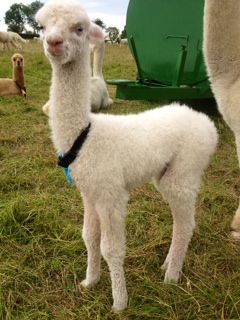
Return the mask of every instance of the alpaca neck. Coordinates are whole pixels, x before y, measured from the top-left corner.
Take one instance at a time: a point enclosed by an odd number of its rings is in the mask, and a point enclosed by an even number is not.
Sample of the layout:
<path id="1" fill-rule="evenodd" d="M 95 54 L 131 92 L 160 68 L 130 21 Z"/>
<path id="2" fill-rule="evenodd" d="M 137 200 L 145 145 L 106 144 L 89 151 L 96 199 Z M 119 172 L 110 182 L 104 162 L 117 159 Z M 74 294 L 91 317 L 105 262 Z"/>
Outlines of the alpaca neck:
<path id="1" fill-rule="evenodd" d="M 52 85 L 50 93 L 50 102 L 51 106 L 50 111 L 50 125 L 52 129 L 52 135 L 54 144 L 58 152 L 64 153 L 68 151 L 80 133 L 89 123 L 90 109 L 90 62 L 89 55 L 90 57 L 88 47 L 79 54 L 79 59 L 73 62 L 63 65 L 52 63 L 53 72 L 52 79 Z"/>
<path id="2" fill-rule="evenodd" d="M 223 78 L 227 73 L 230 81 L 235 80 L 229 78 L 235 77 L 233 72 L 232 72 L 239 60 L 240 45 L 239 28 L 240 5 L 238 0 L 233 1 L 207 0 L 205 1 L 204 24 L 204 48 L 206 60 L 211 80 L 215 80 L 219 78 Z"/>
<path id="3" fill-rule="evenodd" d="M 24 80 L 23 69 L 22 67 L 14 67 L 13 70 L 13 80 L 18 84 L 20 88 L 24 88 L 24 82 L 25 84 Z"/>
<path id="4" fill-rule="evenodd" d="M 93 56 L 93 75 L 94 77 L 98 77 L 103 78 L 103 76 L 102 69 L 104 56 L 105 46 L 104 42 L 103 42 L 99 44 L 98 44 L 94 47 Z"/>

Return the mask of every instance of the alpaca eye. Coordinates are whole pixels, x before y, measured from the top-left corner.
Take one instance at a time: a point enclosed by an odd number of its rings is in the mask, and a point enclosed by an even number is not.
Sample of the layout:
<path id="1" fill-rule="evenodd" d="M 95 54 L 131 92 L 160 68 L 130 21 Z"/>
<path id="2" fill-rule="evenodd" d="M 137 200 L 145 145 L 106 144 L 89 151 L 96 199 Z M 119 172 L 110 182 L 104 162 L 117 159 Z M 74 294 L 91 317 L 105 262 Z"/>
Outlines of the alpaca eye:
<path id="1" fill-rule="evenodd" d="M 44 31 L 45 28 L 41 25 L 39 25 L 38 28 L 40 31 Z"/>
<path id="2" fill-rule="evenodd" d="M 76 33 L 80 35 L 83 31 L 83 28 L 80 26 L 76 28 Z"/>
<path id="3" fill-rule="evenodd" d="M 16 58 L 13 58 L 14 63 L 16 60 Z"/>

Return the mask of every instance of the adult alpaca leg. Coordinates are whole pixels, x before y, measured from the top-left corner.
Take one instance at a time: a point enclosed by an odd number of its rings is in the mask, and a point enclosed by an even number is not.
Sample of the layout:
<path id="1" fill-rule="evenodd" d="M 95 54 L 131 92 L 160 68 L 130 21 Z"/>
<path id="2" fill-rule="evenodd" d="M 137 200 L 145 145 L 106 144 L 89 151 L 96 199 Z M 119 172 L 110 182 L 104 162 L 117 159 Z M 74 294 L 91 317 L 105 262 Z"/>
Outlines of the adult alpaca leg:
<path id="1" fill-rule="evenodd" d="M 240 17 L 240 4 L 239 0 L 205 0 L 204 19 L 204 52 L 206 64 L 212 87 L 212 89 L 218 104 L 219 110 L 222 114 L 224 119 L 232 130 L 235 136 L 237 148 L 239 165 L 240 163 L 240 62 L 239 58 L 240 54 L 239 21 Z M 236 238 L 240 239 L 240 203 L 232 222 L 232 228 L 236 231 L 231 234 Z"/>
<path id="2" fill-rule="evenodd" d="M 86 278 L 80 284 L 85 287 L 90 287 L 95 284 L 100 280 L 100 265 L 101 261 L 100 244 L 100 240 L 101 236 L 99 219 L 97 213 L 93 204 L 87 197 L 83 196 L 84 208 L 84 222 L 82 236 L 84 240 L 87 250 L 88 258 L 88 262 L 86 274 Z"/>
<path id="3" fill-rule="evenodd" d="M 239 205 L 231 224 L 232 229 L 234 230 L 236 230 L 232 232 L 232 235 L 235 239 L 240 240 L 240 202 Z M 238 135 L 238 133 L 235 134 L 236 140 L 235 138 L 237 149 L 238 158 L 239 164 L 239 168 L 240 166 L 240 131 Z"/>

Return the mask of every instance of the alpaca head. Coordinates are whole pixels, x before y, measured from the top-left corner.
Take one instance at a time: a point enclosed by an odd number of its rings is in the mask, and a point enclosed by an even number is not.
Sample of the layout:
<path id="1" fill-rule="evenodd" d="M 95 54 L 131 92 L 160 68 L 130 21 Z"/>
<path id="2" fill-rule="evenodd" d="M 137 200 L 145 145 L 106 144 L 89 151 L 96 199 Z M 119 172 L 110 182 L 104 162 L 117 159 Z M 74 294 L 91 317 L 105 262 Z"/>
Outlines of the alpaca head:
<path id="1" fill-rule="evenodd" d="M 13 68 L 20 69 L 18 68 L 23 68 L 24 63 L 24 59 L 22 55 L 18 53 L 15 53 L 12 57 L 11 59 L 13 67 Z"/>
<path id="2" fill-rule="evenodd" d="M 65 64 L 81 58 L 81 54 L 84 50 L 89 48 L 89 42 L 95 42 L 103 37 L 102 32 L 96 25 L 92 24 L 86 12 L 77 0 L 70 0 L 66 1 L 62 0 L 49 0 L 37 13 L 36 20 L 39 24 L 42 31 L 42 37 L 45 54 L 49 59 L 51 63 Z"/>

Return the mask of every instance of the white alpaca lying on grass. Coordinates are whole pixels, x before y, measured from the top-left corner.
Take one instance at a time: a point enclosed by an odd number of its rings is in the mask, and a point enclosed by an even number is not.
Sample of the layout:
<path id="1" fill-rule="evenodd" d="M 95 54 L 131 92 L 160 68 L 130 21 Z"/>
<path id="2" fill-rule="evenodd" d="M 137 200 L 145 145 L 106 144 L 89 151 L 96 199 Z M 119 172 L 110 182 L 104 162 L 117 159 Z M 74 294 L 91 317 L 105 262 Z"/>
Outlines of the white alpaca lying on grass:
<path id="1" fill-rule="evenodd" d="M 186 107 L 175 104 L 133 115 L 119 116 L 90 113 L 90 66 L 89 41 L 100 41 L 103 35 L 90 21 L 87 14 L 77 1 L 68 1 L 52 0 L 43 6 L 36 15 L 36 19 L 42 27 L 44 51 L 52 66 L 52 81 L 50 96 L 52 106 L 49 115 L 53 142 L 57 152 L 65 156 L 59 160 L 60 165 L 70 167 L 73 180 L 81 192 L 84 204 L 84 217 L 83 236 L 88 252 L 88 265 L 85 280 L 81 281 L 84 287 L 90 287 L 99 281 L 101 254 L 108 264 L 112 282 L 113 310 L 120 311 L 126 308 L 128 299 L 123 268 L 125 253 L 125 223 L 129 194 L 129 190 L 151 180 L 170 205 L 174 222 L 172 242 L 163 267 L 166 271 L 164 282 L 178 281 L 187 249 L 194 227 L 195 204 L 202 173 L 215 149 L 217 141 L 217 133 L 214 125 L 207 117 Z"/>
<path id="2" fill-rule="evenodd" d="M 3 49 L 6 49 L 10 50 L 12 46 L 13 47 L 18 49 L 22 49 L 22 44 L 25 44 L 26 42 L 26 40 L 21 37 L 21 36 L 14 32 L 9 31 L 7 32 L 1 31 L 0 34 L 0 43 L 2 43 L 3 47 Z"/>
<path id="3" fill-rule="evenodd" d="M 93 75 L 91 78 L 91 110 L 94 111 L 98 111 L 101 109 L 106 108 L 112 104 L 113 104 L 113 101 L 109 96 L 106 84 L 104 80 L 102 69 L 103 69 L 103 65 L 105 46 L 104 37 L 104 33 L 103 36 L 102 41 L 98 41 L 92 46 L 93 56 Z M 100 28 L 99 32 L 103 32 L 101 28 Z"/>
<path id="4" fill-rule="evenodd" d="M 128 45 L 128 39 L 127 38 L 123 38 L 121 39 L 120 40 L 120 46 L 124 45 Z"/>
<path id="5" fill-rule="evenodd" d="M 113 100 L 109 96 L 108 90 L 104 79 L 102 69 L 103 71 L 103 64 L 105 48 L 105 44 L 104 39 L 97 39 L 94 44 L 91 45 L 91 49 L 93 53 L 93 73 L 91 79 L 91 111 L 98 111 L 102 109 L 106 108 L 112 104 L 113 104 Z M 50 102 L 49 100 L 42 108 L 43 112 L 47 115 L 49 114 Z M 99 32 L 104 34 L 102 29 L 96 25 L 96 28 L 99 28 Z"/>
<path id="6" fill-rule="evenodd" d="M 240 165 L 240 26 L 240 4 L 239 0 L 205 0 L 204 27 L 204 51 L 206 63 L 212 87 L 213 92 L 217 101 L 219 109 L 225 120 L 234 133 L 237 149 L 239 163 Z M 240 203 L 232 222 L 233 231 L 232 236 L 240 241 Z"/>

